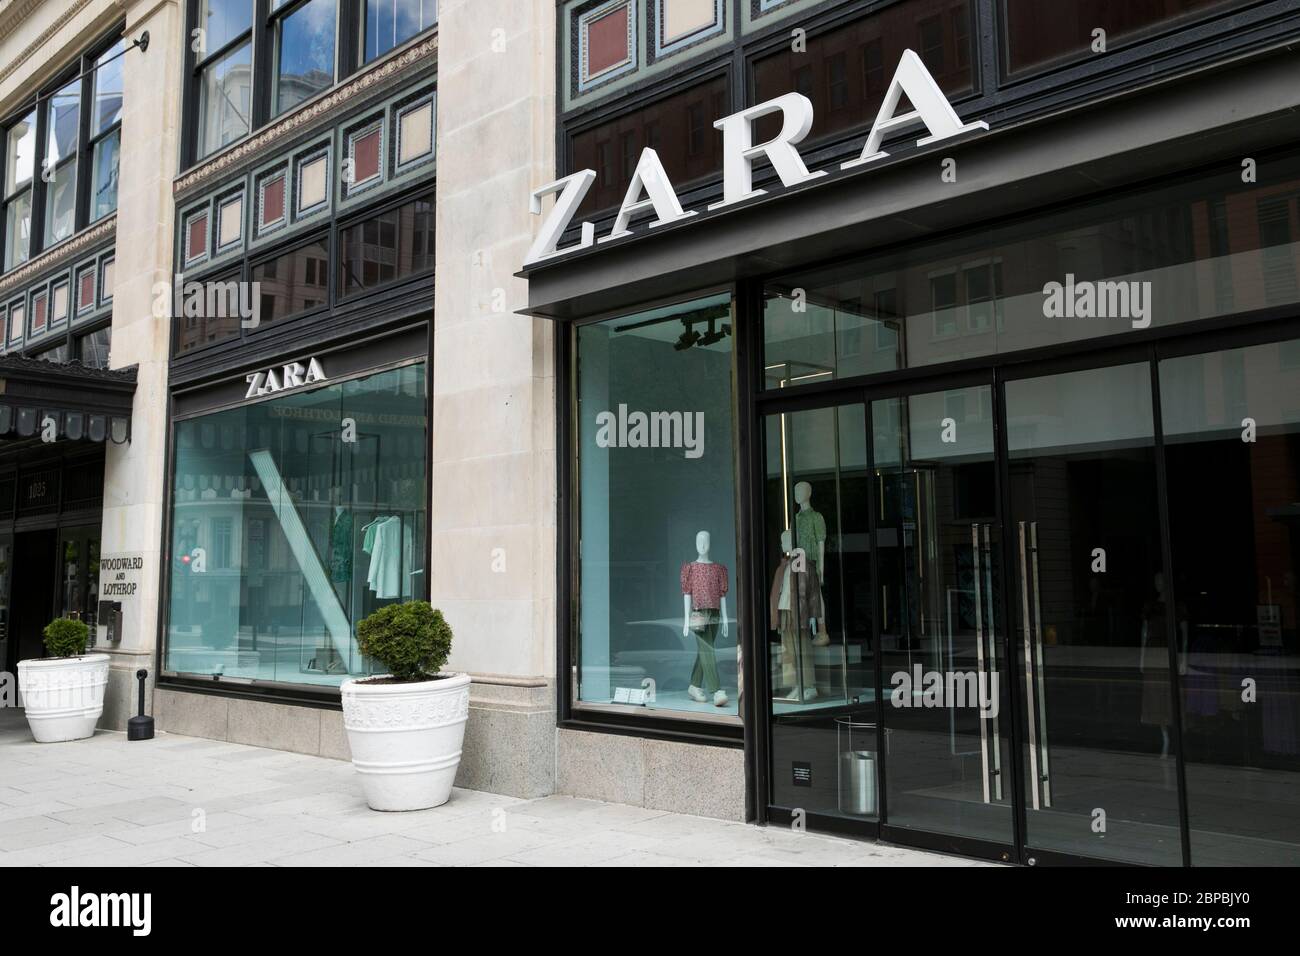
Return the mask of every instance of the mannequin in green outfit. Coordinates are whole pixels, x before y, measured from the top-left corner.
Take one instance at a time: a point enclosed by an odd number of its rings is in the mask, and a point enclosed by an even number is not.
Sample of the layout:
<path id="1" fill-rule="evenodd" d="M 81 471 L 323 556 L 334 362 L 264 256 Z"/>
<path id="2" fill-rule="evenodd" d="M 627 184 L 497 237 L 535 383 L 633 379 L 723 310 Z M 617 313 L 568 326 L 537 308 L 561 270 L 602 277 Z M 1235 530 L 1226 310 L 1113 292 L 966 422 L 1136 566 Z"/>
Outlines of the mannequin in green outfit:
<path id="1" fill-rule="evenodd" d="M 796 546 L 803 550 L 815 567 L 816 573 L 816 580 L 819 584 L 823 579 L 825 564 L 825 543 L 827 535 L 827 527 L 824 517 L 811 506 L 812 489 L 810 483 L 803 481 L 796 483 L 794 489 L 794 498 L 799 507 L 795 515 Z M 811 640 L 814 646 L 824 646 L 829 644 L 829 635 L 824 630 Z"/>

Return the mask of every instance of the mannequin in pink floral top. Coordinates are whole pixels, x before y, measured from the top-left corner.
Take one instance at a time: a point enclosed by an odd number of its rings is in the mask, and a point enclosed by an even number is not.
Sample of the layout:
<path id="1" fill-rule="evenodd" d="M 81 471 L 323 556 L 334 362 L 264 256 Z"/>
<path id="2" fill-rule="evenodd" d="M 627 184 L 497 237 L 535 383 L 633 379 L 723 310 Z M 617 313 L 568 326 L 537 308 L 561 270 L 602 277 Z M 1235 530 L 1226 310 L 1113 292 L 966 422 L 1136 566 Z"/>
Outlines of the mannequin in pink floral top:
<path id="1" fill-rule="evenodd" d="M 711 694 L 714 706 L 725 707 L 729 699 L 720 685 L 714 645 L 718 634 L 726 636 L 729 630 L 726 602 L 729 585 L 727 567 L 711 560 L 709 554 L 711 539 L 708 531 L 700 531 L 696 537 L 697 559 L 682 565 L 681 573 L 684 613 L 683 637 L 695 636 L 697 651 L 687 695 L 697 702 L 705 702 Z"/>

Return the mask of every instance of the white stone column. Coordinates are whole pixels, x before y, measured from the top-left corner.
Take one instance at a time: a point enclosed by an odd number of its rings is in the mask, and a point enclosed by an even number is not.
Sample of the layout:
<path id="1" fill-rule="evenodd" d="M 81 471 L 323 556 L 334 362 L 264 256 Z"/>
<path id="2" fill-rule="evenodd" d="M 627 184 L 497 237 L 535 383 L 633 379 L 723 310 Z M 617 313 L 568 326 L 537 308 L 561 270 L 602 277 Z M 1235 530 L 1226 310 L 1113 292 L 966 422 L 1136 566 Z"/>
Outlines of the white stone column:
<path id="1" fill-rule="evenodd" d="M 551 325 L 514 312 L 526 304 L 526 283 L 514 277 L 530 243 L 536 219 L 527 212 L 531 188 L 554 177 L 555 5 L 547 0 L 444 0 L 439 6 L 437 225 L 432 441 L 431 598 L 455 631 L 451 667 L 474 675 L 470 719 L 458 784 L 525 796 L 550 793 L 554 786 L 555 440 Z"/>
<path id="2" fill-rule="evenodd" d="M 110 362 L 113 368 L 137 366 L 131 442 L 107 447 L 100 554 L 139 554 L 145 559 L 140 591 L 133 599 L 125 599 L 122 642 L 111 649 L 112 661 L 102 726 L 121 729 L 135 710 L 135 670 L 148 668 L 151 688 L 155 671 L 160 589 L 166 573 L 160 564 L 166 483 L 168 320 L 153 317 L 154 285 L 171 282 L 173 221 L 172 182 L 176 173 L 181 106 L 182 34 L 183 10 L 177 0 L 142 0 L 126 7 L 126 35 L 129 41 L 148 29 L 151 38 L 147 51 L 131 50 L 124 56 L 122 128 L 116 239 L 115 281 Z"/>

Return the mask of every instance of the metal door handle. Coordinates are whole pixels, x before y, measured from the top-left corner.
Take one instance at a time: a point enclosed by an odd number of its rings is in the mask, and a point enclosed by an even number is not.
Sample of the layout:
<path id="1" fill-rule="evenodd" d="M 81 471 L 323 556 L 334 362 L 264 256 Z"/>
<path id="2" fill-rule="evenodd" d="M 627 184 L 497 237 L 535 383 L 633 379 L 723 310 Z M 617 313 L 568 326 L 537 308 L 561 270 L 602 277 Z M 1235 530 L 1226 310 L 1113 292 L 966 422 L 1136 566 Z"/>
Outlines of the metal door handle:
<path id="1" fill-rule="evenodd" d="M 1029 536 L 1026 540 L 1026 521 L 1019 521 L 1018 530 L 1021 582 L 1021 600 L 1024 628 L 1025 694 L 1026 720 L 1029 738 L 1029 773 L 1033 809 L 1042 809 L 1052 806 L 1046 738 L 1046 718 L 1042 669 L 1041 612 L 1038 578 L 1037 521 L 1029 522 Z M 1031 588 L 1033 616 L 1031 618 Z"/>

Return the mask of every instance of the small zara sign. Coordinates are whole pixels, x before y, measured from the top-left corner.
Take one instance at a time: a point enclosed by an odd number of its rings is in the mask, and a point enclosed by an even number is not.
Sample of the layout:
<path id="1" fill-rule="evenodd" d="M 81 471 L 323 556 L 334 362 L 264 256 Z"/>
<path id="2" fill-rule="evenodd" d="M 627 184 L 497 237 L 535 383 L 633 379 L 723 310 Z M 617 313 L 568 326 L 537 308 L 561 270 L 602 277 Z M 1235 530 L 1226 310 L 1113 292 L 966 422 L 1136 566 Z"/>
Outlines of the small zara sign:
<path id="1" fill-rule="evenodd" d="M 723 198 L 707 208 L 715 210 L 748 201 L 767 192 L 752 186 L 754 160 L 765 156 L 786 188 L 826 176 L 826 170 L 809 172 L 796 148 L 813 126 L 813 103 L 801 93 L 791 92 L 719 119 L 712 125 L 723 134 Z M 610 233 L 596 241 L 592 222 L 582 222 L 580 241 L 562 249 L 556 247 L 597 176 L 594 170 L 584 169 L 533 190 L 530 196 L 530 213 L 541 216 L 544 196 L 559 194 L 523 262 L 525 266 L 632 235 L 629 227 L 633 216 L 651 210 L 656 216 L 649 224 L 650 229 L 696 216 L 696 211 L 684 211 L 656 151 L 648 147 L 643 150 Z M 841 170 L 866 165 L 889 155 L 881 148 L 885 135 L 915 123 L 924 125 L 929 134 L 916 140 L 921 147 L 970 132 L 990 129 L 985 121 L 962 122 L 916 52 L 905 49 L 860 156 L 841 164 Z M 764 143 L 753 144 L 754 122 L 773 113 L 782 115 L 782 129 L 776 137 Z M 896 113 L 903 94 L 913 106 L 912 112 Z"/>
<path id="2" fill-rule="evenodd" d="M 310 357 L 305 365 L 301 362 L 294 362 L 262 371 L 255 372 L 245 377 L 249 385 L 245 398 L 260 397 L 313 384 L 328 379 L 317 357 Z"/>

